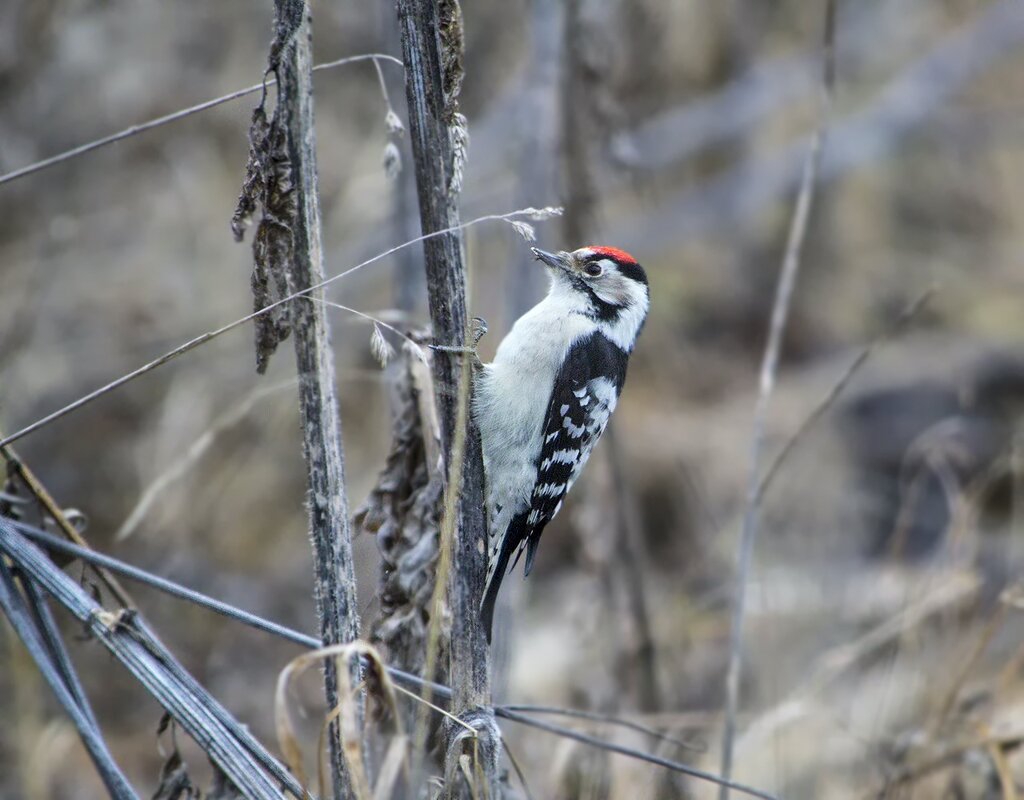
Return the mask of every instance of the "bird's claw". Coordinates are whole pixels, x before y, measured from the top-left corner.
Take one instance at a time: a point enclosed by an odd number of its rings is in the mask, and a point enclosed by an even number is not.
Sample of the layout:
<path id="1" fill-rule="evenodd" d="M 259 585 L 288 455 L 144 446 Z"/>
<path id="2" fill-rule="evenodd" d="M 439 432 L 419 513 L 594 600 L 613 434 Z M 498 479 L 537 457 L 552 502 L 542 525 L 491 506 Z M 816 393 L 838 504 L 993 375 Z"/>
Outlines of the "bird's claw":
<path id="1" fill-rule="evenodd" d="M 471 327 L 471 337 L 474 348 L 488 331 L 488 325 L 485 319 L 481 317 L 473 317 Z"/>
<path id="2" fill-rule="evenodd" d="M 478 368 L 482 366 L 477 350 L 477 345 L 488 330 L 488 325 L 482 317 L 473 317 L 470 329 L 470 335 L 471 345 L 430 345 L 430 349 L 437 352 L 467 355 L 472 356 L 474 367 Z"/>

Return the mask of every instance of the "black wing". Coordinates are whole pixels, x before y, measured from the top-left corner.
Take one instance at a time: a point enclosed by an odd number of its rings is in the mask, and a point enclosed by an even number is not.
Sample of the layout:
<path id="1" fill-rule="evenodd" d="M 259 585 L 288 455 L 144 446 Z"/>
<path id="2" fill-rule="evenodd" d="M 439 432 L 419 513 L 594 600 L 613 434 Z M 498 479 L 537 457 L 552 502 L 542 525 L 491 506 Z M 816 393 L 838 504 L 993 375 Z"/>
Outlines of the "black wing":
<path id="1" fill-rule="evenodd" d="M 524 576 L 531 572 L 540 537 L 546 524 L 556 515 L 566 494 L 578 477 L 593 447 L 603 432 L 615 406 L 625 378 L 628 354 L 600 333 L 596 333 L 572 345 L 553 388 L 545 417 L 543 445 L 536 463 L 537 471 L 530 507 L 515 515 L 501 541 L 501 549 L 483 600 L 481 611 L 489 638 L 495 600 L 503 577 L 518 561 L 525 549 Z"/>

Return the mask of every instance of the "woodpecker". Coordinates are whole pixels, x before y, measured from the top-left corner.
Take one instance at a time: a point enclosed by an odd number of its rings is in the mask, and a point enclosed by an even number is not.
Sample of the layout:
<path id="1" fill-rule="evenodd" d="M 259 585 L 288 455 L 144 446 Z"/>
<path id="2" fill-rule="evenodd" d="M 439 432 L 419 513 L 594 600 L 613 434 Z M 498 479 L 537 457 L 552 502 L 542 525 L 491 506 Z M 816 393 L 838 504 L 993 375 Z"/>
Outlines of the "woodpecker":
<path id="1" fill-rule="evenodd" d="M 568 252 L 551 253 L 532 247 L 534 255 L 548 270 L 550 286 L 547 296 L 517 321 L 498 347 L 493 363 L 483 365 L 477 377 L 472 410 L 481 434 L 485 471 L 488 519 L 488 564 L 485 590 L 480 612 L 490 642 L 495 602 L 502 580 L 525 552 L 524 577 L 531 572 L 542 530 L 558 512 L 565 496 L 579 476 L 616 406 L 625 378 L 628 361 L 649 309 L 649 286 L 644 270 L 630 254 L 612 247 L 591 246 Z"/>

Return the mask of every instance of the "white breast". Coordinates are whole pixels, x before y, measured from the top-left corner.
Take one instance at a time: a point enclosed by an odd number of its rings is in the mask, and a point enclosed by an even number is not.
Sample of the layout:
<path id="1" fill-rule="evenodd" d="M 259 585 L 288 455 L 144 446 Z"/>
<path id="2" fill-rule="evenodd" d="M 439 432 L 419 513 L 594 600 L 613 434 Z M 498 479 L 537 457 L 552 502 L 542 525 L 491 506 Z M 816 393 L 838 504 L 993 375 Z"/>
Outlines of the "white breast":
<path id="1" fill-rule="evenodd" d="M 483 436 L 483 453 L 487 478 L 490 510 L 498 516 L 490 521 L 493 533 L 501 532 L 515 513 L 528 507 L 536 478 L 536 461 L 540 454 L 544 421 L 556 375 L 570 347 L 578 339 L 595 331 L 594 321 L 579 314 L 569 313 L 563 303 L 555 302 L 550 296 L 520 318 L 499 346 L 494 361 L 485 366 L 477 381 L 474 402 L 474 412 Z"/>

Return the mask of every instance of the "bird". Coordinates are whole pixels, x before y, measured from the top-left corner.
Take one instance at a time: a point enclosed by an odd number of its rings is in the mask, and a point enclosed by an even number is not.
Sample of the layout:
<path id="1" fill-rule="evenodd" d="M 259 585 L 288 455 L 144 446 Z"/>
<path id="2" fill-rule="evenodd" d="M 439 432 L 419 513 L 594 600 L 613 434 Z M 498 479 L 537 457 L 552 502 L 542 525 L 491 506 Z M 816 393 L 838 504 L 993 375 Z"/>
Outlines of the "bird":
<path id="1" fill-rule="evenodd" d="M 503 579 L 525 553 L 524 578 L 531 572 L 542 532 L 559 511 L 565 497 L 580 474 L 616 406 L 625 381 L 627 363 L 648 314 L 650 294 L 646 273 L 634 257 L 615 247 L 590 246 L 552 253 L 533 247 L 532 252 L 548 271 L 549 291 L 539 303 L 520 317 L 499 345 L 492 362 L 479 365 L 471 410 L 480 433 L 484 467 L 488 538 L 486 582 L 480 609 L 481 620 L 490 643 L 495 603 Z"/>

